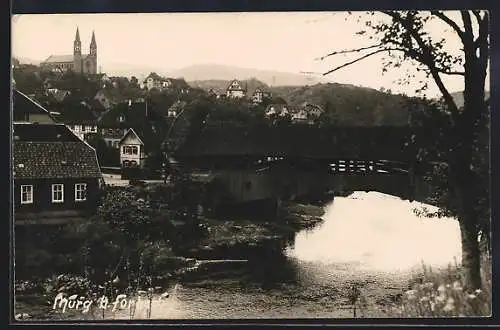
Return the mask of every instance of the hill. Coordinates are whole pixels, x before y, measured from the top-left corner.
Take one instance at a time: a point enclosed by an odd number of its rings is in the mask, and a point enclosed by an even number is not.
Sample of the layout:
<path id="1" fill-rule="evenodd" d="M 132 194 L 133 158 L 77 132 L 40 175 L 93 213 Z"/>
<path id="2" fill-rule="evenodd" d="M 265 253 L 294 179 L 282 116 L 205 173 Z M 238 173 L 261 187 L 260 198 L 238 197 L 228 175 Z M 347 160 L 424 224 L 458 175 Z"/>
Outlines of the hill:
<path id="1" fill-rule="evenodd" d="M 464 105 L 464 101 L 463 92 L 453 92 L 455 93 L 451 93 L 451 95 L 459 108 L 463 106 Z M 485 94 L 485 98 L 488 99 L 490 98 L 490 91 L 486 91 Z"/>
<path id="2" fill-rule="evenodd" d="M 105 72 L 108 76 L 129 77 L 135 76 L 141 81 L 148 75 L 152 72 L 155 72 L 161 76 L 168 76 L 168 70 L 163 69 L 158 66 L 142 64 L 127 63 L 123 62 L 106 62 L 102 64 L 102 72 Z"/>
<path id="3" fill-rule="evenodd" d="M 364 126 L 379 125 L 394 125 L 399 126 L 408 124 L 409 113 L 407 107 L 408 97 L 401 95 L 397 95 L 375 90 L 375 89 L 335 83 L 328 83 L 324 84 L 317 84 L 313 86 L 282 86 L 270 87 L 274 97 L 281 97 L 286 100 L 289 104 L 298 105 L 308 102 L 317 104 L 324 108 L 326 113 L 334 121 L 344 125 Z"/>
<path id="4" fill-rule="evenodd" d="M 168 76 L 175 77 L 183 77 L 187 82 L 194 81 L 219 80 L 228 81 L 234 79 L 246 80 L 252 78 L 258 79 L 259 80 L 270 86 L 283 85 L 298 86 L 315 84 L 321 82 L 318 78 L 293 73 L 237 67 L 214 64 L 202 64 L 198 65 L 193 65 L 170 72 Z"/>

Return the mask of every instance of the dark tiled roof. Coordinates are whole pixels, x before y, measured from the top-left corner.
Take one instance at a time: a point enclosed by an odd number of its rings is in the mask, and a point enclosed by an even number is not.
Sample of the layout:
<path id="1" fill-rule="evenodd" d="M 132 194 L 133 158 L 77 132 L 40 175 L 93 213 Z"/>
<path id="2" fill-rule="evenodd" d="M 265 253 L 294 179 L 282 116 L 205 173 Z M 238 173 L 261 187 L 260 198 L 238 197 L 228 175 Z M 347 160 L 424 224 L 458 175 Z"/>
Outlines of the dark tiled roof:
<path id="1" fill-rule="evenodd" d="M 160 143 L 166 130 L 166 123 L 164 120 L 152 106 L 148 105 L 148 111 L 146 116 L 146 103 L 132 103 L 130 107 L 129 107 L 128 103 L 121 103 L 104 113 L 101 117 L 99 123 L 99 128 L 133 128 L 136 133 L 146 146 L 154 147 Z M 125 122 L 119 122 L 120 115 L 124 116 Z"/>
<path id="2" fill-rule="evenodd" d="M 58 178 L 62 179 L 67 178 L 96 178 L 101 177 L 101 174 L 95 151 L 82 141 L 76 142 L 39 142 L 15 141 L 13 148 L 13 170 L 15 179 L 41 179 Z"/>
<path id="3" fill-rule="evenodd" d="M 48 111 L 39 104 L 30 98 L 26 95 L 22 93 L 17 90 L 13 90 L 13 121 L 21 121 L 25 119 L 27 114 L 45 114 L 55 122 L 55 119 L 50 115 Z"/>
<path id="4" fill-rule="evenodd" d="M 93 112 L 88 107 L 83 104 L 80 104 L 75 106 L 71 107 L 64 108 L 61 114 L 60 121 L 66 124 L 78 124 L 97 125 L 97 119 Z"/>
<path id="5" fill-rule="evenodd" d="M 99 125 L 104 128 L 107 127 L 127 127 L 125 128 L 133 127 L 134 129 L 142 126 L 150 121 L 164 121 L 149 103 L 147 107 L 147 117 L 146 114 L 146 103 L 132 103 L 130 107 L 126 101 L 117 105 L 104 113 L 99 120 Z M 124 117 L 125 121 L 120 124 L 119 120 L 120 115 Z"/>
<path id="6" fill-rule="evenodd" d="M 13 127 L 13 137 L 14 141 L 26 141 L 49 142 L 77 142 L 81 141 L 78 137 L 71 132 L 67 127 L 62 124 L 23 124 L 15 123 Z"/>

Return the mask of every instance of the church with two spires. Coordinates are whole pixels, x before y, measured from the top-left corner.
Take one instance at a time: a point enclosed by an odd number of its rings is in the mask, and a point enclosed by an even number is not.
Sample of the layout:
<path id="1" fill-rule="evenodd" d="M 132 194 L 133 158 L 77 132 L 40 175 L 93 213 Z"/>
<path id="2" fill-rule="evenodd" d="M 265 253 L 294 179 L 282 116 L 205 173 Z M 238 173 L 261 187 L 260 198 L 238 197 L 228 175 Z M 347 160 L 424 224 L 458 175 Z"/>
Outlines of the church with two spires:
<path id="1" fill-rule="evenodd" d="M 63 55 L 50 55 L 45 61 L 41 63 L 41 67 L 48 70 L 62 72 L 71 71 L 87 75 L 93 75 L 98 73 L 97 66 L 97 45 L 94 32 L 93 31 L 89 50 L 89 54 L 82 54 L 82 50 L 80 36 L 78 27 L 77 26 L 76 34 L 73 46 L 73 54 Z"/>

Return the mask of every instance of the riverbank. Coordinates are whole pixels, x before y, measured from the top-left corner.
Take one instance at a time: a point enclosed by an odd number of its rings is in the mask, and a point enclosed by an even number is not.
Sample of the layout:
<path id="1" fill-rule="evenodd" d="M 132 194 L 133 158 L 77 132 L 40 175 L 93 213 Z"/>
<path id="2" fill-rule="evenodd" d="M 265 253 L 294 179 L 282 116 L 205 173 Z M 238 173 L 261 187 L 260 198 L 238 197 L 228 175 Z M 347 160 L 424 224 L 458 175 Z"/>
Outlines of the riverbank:
<path id="1" fill-rule="evenodd" d="M 278 220 L 270 221 L 263 220 L 259 221 L 249 220 L 243 218 L 229 220 L 200 217 L 200 224 L 206 228 L 208 234 L 197 242 L 194 247 L 184 248 L 182 255 L 186 257 L 202 259 L 247 259 L 259 251 L 264 253 L 281 252 L 298 231 L 314 228 L 323 222 L 324 207 L 294 203 L 284 203 L 280 211 L 281 215 Z"/>
<path id="2" fill-rule="evenodd" d="M 153 288 L 149 299 L 146 292 L 137 291 L 128 293 L 133 300 L 138 299 L 136 308 L 113 312 L 109 310 L 104 312 L 98 308 L 87 314 L 71 311 L 51 310 L 54 294 L 17 302 L 16 314 L 27 313 L 32 319 L 58 320 L 145 319 L 198 319 L 237 318 L 241 319 L 284 318 L 334 318 L 411 317 L 428 316 L 432 317 L 485 316 L 491 308 L 491 264 L 491 260 L 484 260 L 483 272 L 485 285 L 484 290 L 472 293 L 463 292 L 458 281 L 460 269 L 459 264 L 441 269 L 433 266 L 433 270 L 416 268 L 412 271 L 384 272 L 364 267 L 355 261 L 345 261 L 311 258 L 297 252 L 304 249 L 304 238 L 308 237 L 309 247 L 332 251 L 341 248 L 352 249 L 353 245 L 345 246 L 337 236 L 336 244 L 328 245 L 334 232 L 343 234 L 337 218 L 330 214 L 324 224 L 317 227 L 318 231 L 302 232 L 296 237 L 296 245 L 291 253 L 283 259 L 261 255 L 253 263 L 248 260 L 202 260 L 191 258 L 175 257 L 178 264 L 190 265 L 183 274 L 176 274 L 160 288 Z M 210 243 L 215 246 L 227 243 L 235 231 L 240 233 L 239 241 L 247 241 L 248 234 L 258 231 L 254 239 L 268 237 L 270 231 L 265 231 L 266 221 L 247 223 L 241 219 L 233 219 L 234 223 L 225 227 L 223 222 L 212 222 L 211 234 L 206 236 L 204 243 Z M 342 214 L 343 203 L 350 212 L 355 212 L 351 207 L 359 202 L 344 200 L 336 205 L 334 214 Z M 365 227 L 374 220 L 365 221 Z M 110 301 L 114 301 L 115 296 L 110 295 Z M 315 233 L 327 233 L 323 237 Z M 351 222 L 342 222 L 344 227 Z M 291 228 L 283 221 L 284 227 Z M 372 219 L 381 219 L 379 215 Z"/>
<path id="3" fill-rule="evenodd" d="M 155 278 L 156 285 L 167 287 L 170 283 L 181 281 L 185 283 L 207 280 L 215 280 L 232 276 L 237 276 L 238 271 L 244 274 L 244 269 L 248 269 L 248 263 L 253 264 L 263 262 L 266 257 L 278 257 L 295 233 L 301 230 L 313 227 L 322 222 L 323 208 L 317 206 L 287 203 L 282 206 L 280 219 L 275 221 L 236 219 L 228 220 L 199 217 L 198 226 L 204 227 L 206 233 L 202 238 L 187 244 L 174 255 L 163 256 L 163 262 L 168 266 L 164 270 L 162 275 Z M 81 317 L 78 313 L 74 314 L 70 311 L 60 315 L 50 308 L 57 293 L 66 291 L 85 292 L 85 286 L 92 286 L 85 279 L 69 275 L 66 284 L 57 283 L 54 279 L 38 278 L 32 280 L 16 281 L 16 298 L 15 311 L 20 317 L 28 319 L 71 319 Z"/>

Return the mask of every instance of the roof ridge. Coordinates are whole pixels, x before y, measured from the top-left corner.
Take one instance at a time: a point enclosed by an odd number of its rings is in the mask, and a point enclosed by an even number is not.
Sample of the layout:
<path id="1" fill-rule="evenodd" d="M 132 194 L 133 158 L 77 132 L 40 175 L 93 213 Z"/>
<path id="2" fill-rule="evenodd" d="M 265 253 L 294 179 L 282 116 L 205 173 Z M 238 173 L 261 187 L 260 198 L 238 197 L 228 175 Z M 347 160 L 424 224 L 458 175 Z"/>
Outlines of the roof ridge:
<path id="1" fill-rule="evenodd" d="M 45 112 L 54 122 L 54 124 L 57 124 L 57 122 L 53 116 L 49 113 L 51 112 L 46 109 L 40 104 L 34 100 L 29 97 L 25 94 L 17 89 L 13 90 L 16 92 L 25 99 L 29 101 L 35 105 L 38 108 Z"/>

